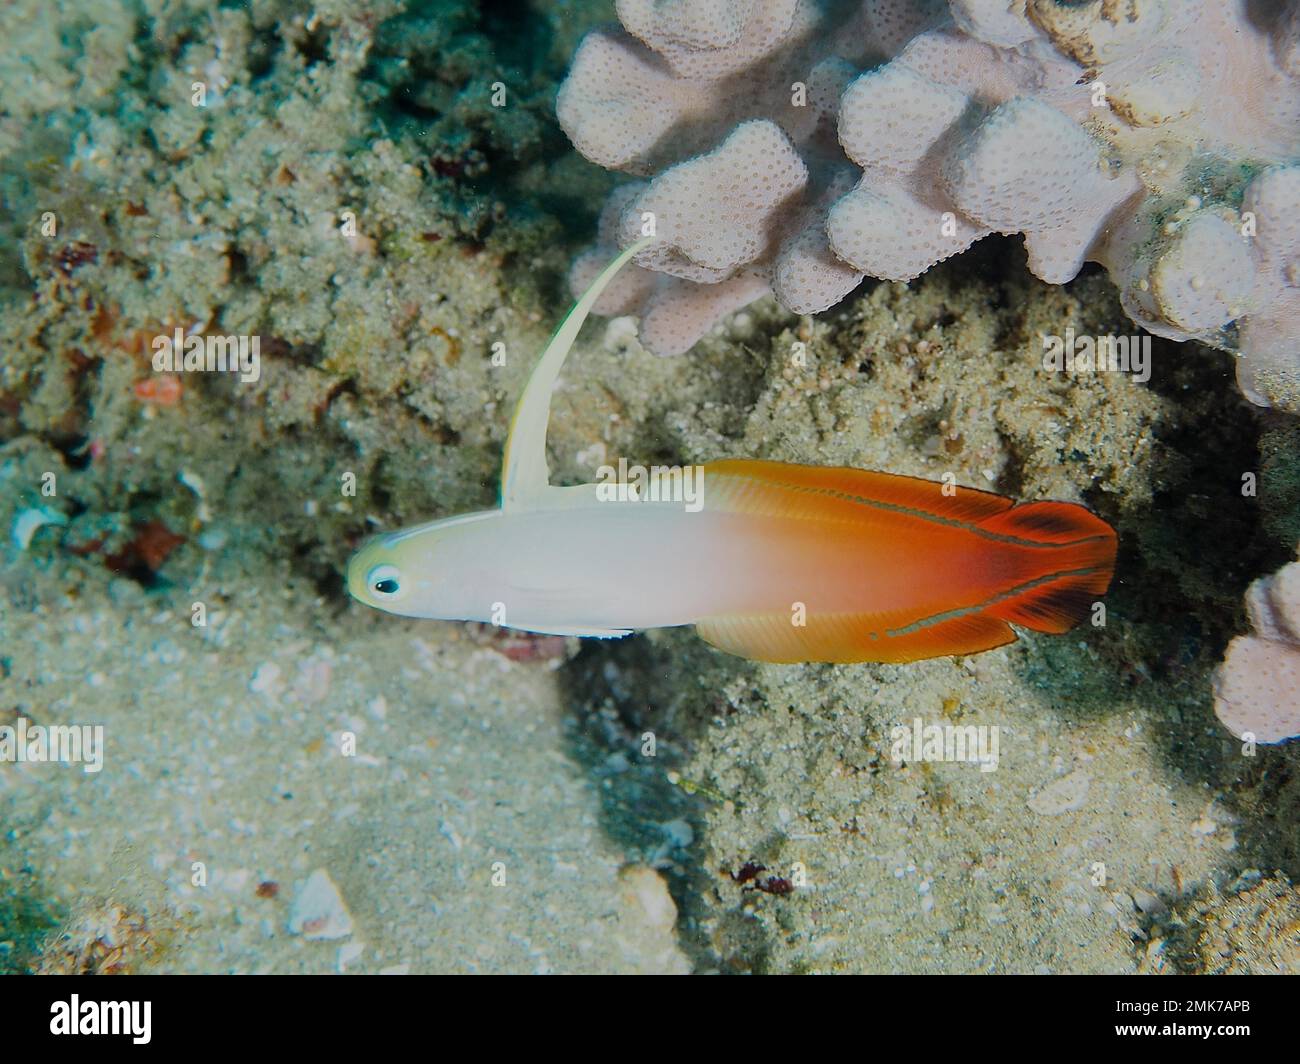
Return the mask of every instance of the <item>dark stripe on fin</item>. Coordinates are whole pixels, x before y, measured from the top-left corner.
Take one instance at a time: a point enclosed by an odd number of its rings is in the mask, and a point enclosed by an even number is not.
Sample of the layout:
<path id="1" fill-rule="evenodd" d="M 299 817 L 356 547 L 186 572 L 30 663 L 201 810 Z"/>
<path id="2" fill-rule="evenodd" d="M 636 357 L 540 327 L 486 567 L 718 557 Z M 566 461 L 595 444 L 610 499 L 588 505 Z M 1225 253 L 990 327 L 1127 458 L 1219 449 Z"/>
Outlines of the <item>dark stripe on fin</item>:
<path id="1" fill-rule="evenodd" d="M 986 532 L 1041 544 L 1067 544 L 1093 538 L 1114 541 L 1115 532 L 1108 524 L 1085 508 L 1076 504 L 1050 501 L 1023 503 L 980 522 L 979 528 Z"/>
<path id="2" fill-rule="evenodd" d="M 1095 603 L 1105 592 L 1110 580 L 1110 571 L 1096 570 L 1090 573 L 1061 576 L 988 608 L 987 614 L 1039 632 L 1061 634 L 1070 630 L 1087 618 Z"/>

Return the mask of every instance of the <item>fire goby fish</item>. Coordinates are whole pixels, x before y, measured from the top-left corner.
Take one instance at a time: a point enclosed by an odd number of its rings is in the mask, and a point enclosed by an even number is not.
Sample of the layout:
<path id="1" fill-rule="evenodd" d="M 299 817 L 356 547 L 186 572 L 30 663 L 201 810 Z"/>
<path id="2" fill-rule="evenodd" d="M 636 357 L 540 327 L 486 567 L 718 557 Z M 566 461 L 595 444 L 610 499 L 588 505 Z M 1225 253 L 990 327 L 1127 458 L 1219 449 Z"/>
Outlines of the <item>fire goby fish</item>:
<path id="1" fill-rule="evenodd" d="M 901 662 L 984 651 L 1016 641 L 1015 625 L 1041 632 L 1064 633 L 1082 621 L 1110 585 L 1117 547 L 1115 530 L 1080 504 L 1050 501 L 1024 503 L 977 489 L 879 472 L 742 459 L 709 462 L 698 469 L 701 492 L 694 508 L 673 500 L 610 496 L 597 485 L 551 486 L 545 448 L 551 393 L 567 355 L 593 304 L 618 270 L 653 239 L 647 238 L 622 251 L 575 304 L 540 357 L 518 404 L 505 450 L 499 507 L 376 536 L 349 561 L 346 586 L 355 598 L 376 608 L 409 617 L 481 621 L 530 632 L 608 638 L 656 627 L 691 625 L 713 646 L 749 659 L 773 662 Z"/>

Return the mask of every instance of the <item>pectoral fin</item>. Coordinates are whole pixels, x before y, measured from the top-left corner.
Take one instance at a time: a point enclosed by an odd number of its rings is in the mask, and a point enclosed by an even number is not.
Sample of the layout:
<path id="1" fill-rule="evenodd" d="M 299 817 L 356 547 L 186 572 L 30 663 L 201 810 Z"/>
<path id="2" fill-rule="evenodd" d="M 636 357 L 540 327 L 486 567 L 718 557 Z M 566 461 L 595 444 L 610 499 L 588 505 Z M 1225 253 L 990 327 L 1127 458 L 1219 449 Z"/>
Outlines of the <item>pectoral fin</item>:
<path id="1" fill-rule="evenodd" d="M 503 510 L 534 506 L 549 489 L 549 475 L 545 447 L 551 395 L 563 364 L 592 306 L 622 266 L 656 238 L 646 237 L 629 246 L 611 262 L 573 306 L 559 326 L 538 361 L 516 408 L 506 446 L 501 481 L 501 505 Z"/>

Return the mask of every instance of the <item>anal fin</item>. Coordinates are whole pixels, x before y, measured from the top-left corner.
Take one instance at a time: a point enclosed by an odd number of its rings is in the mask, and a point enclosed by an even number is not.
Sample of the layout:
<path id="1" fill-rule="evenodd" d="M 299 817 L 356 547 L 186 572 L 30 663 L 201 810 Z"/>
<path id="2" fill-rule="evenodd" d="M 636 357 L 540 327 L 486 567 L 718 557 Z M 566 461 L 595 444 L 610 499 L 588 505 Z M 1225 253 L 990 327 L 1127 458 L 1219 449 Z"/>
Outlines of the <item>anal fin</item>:
<path id="1" fill-rule="evenodd" d="M 839 663 L 867 662 L 906 663 L 927 658 L 973 654 L 1015 642 L 1016 634 L 1004 620 L 978 612 L 957 614 L 944 620 L 905 626 L 899 618 L 878 614 L 842 614 L 807 617 L 805 625 L 795 625 L 789 612 L 736 617 L 714 617 L 696 624 L 699 636 L 717 648 L 752 660 L 776 663 L 822 662 Z"/>

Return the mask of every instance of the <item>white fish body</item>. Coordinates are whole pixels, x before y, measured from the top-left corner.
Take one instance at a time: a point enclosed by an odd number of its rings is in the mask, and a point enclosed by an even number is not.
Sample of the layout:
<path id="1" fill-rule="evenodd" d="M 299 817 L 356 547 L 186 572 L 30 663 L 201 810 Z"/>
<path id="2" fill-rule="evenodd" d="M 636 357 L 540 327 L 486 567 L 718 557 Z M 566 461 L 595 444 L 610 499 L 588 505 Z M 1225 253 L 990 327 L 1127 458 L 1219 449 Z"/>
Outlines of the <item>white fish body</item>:
<path id="1" fill-rule="evenodd" d="M 505 451 L 500 507 L 377 536 L 348 563 L 347 585 L 353 597 L 385 611 L 413 617 L 486 622 L 531 632 L 613 638 L 640 629 L 694 624 L 702 638 L 728 652 L 763 661 L 901 662 L 979 652 L 1016 640 L 1011 624 L 1059 634 L 1080 623 L 1108 587 L 1115 564 L 1115 531 L 1080 505 L 1046 501 L 1017 505 L 1007 497 L 932 481 L 853 469 L 734 459 L 692 468 L 692 490 L 637 498 L 609 497 L 608 485 L 551 486 L 545 453 L 550 396 L 565 357 L 593 303 L 620 267 L 649 243 L 646 238 L 620 253 L 575 305 L 545 349 L 518 404 Z"/>

